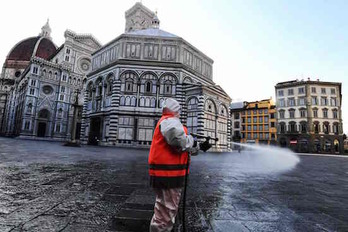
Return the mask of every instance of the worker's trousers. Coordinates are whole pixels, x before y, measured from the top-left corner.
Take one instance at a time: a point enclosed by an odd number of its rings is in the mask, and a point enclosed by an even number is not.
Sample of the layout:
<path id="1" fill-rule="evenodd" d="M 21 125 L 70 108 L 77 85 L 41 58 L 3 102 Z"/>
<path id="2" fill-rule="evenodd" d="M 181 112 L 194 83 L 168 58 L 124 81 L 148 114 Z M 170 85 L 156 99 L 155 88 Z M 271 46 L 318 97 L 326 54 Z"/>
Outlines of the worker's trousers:
<path id="1" fill-rule="evenodd" d="M 154 210 L 154 214 L 151 221 L 150 228 L 150 232 L 170 232 L 172 229 L 175 222 L 175 218 L 177 214 L 181 196 L 182 188 L 163 189 L 155 188 L 154 190 L 156 194 L 156 200 Z"/>

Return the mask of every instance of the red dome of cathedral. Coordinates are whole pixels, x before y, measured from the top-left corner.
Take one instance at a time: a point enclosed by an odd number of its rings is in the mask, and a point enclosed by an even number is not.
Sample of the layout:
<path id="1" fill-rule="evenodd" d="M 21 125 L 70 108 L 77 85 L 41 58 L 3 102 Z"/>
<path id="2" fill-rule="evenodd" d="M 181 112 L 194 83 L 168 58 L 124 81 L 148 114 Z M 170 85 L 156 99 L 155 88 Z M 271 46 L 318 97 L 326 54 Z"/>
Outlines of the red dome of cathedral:
<path id="1" fill-rule="evenodd" d="M 10 52 L 6 59 L 5 64 L 5 68 L 7 67 L 9 68 L 15 64 L 20 65 L 21 62 L 24 65 L 30 60 L 32 56 L 36 56 L 44 59 L 48 59 L 51 56 L 56 52 L 56 47 L 53 42 L 49 39 L 44 37 L 38 36 L 36 37 L 32 37 L 24 40 L 15 45 L 14 47 Z"/>
<path id="2" fill-rule="evenodd" d="M 23 40 L 16 44 L 11 50 L 6 59 L 4 64 L 4 68 L 11 68 L 20 69 L 24 68 L 28 65 L 30 60 L 32 56 L 41 57 L 39 58 L 47 59 L 51 57 L 56 52 L 57 48 L 55 44 L 51 40 L 50 35 L 51 31 L 48 20 L 47 23 L 42 27 L 42 31 L 39 36 L 35 37 L 31 37 Z"/>

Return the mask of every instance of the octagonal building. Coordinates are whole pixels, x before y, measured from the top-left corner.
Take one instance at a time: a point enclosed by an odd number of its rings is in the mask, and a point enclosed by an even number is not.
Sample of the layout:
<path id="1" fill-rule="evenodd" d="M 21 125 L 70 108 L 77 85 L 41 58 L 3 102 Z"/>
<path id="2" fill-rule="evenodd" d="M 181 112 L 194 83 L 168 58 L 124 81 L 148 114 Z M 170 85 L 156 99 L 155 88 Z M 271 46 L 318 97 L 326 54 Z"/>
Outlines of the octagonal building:
<path id="1" fill-rule="evenodd" d="M 140 147 L 151 145 L 154 128 L 162 113 L 161 106 L 166 98 L 174 98 L 179 101 L 182 107 L 181 120 L 188 128 L 189 132 L 220 138 L 213 148 L 217 150 L 229 150 L 229 113 L 228 109 L 231 99 L 222 88 L 213 82 L 213 60 L 182 38 L 160 29 L 160 22 L 156 14 L 140 3 L 136 3 L 133 7 L 126 12 L 126 27 L 125 32 L 92 54 L 92 70 L 88 75 L 87 85 L 84 100 L 81 137 L 82 143 L 91 144 Z"/>

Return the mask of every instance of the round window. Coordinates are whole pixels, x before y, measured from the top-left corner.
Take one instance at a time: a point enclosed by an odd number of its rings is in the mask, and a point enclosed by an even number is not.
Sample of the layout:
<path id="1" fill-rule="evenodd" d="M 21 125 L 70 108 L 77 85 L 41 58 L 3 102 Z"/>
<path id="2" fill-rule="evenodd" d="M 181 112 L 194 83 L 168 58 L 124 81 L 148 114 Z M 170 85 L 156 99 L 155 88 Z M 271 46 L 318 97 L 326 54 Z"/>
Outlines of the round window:
<path id="1" fill-rule="evenodd" d="M 79 67 L 82 72 L 87 73 L 90 69 L 90 60 L 85 58 L 84 58 L 80 60 L 79 63 Z"/>
<path id="2" fill-rule="evenodd" d="M 52 94 L 53 90 L 54 89 L 50 86 L 48 85 L 45 85 L 45 87 L 44 85 L 42 89 L 44 93 L 45 94 L 47 95 Z"/>
<path id="3" fill-rule="evenodd" d="M 15 77 L 19 77 L 21 74 L 21 72 L 20 71 L 16 71 L 15 73 Z"/>

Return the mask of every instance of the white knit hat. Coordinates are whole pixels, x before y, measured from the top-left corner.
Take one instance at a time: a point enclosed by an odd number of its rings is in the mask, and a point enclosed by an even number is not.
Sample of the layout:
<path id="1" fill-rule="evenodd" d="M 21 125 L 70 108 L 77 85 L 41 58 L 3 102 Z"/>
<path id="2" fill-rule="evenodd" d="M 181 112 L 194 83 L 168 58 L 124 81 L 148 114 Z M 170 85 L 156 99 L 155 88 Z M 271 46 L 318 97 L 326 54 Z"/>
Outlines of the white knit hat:
<path id="1" fill-rule="evenodd" d="M 179 113 L 181 109 L 181 107 L 177 100 L 171 98 L 167 98 L 164 102 L 162 106 L 162 111 L 164 111 L 166 109 L 174 113 Z"/>

